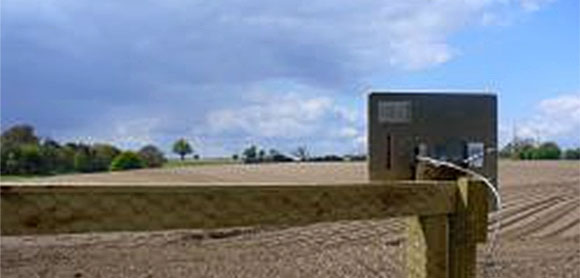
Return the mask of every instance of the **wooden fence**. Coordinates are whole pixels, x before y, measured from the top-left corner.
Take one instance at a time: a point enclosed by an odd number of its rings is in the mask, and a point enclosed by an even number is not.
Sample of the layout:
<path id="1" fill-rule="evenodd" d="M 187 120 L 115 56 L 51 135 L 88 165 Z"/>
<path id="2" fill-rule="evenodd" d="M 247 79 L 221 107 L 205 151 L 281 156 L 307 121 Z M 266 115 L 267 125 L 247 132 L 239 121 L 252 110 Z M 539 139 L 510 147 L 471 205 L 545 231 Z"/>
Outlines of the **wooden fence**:
<path id="1" fill-rule="evenodd" d="M 487 229 L 487 195 L 483 183 L 461 178 L 458 182 L 448 181 L 371 182 L 340 184 L 243 183 L 229 184 L 224 183 L 165 185 L 88 184 L 82 185 L 20 184 L 2 183 L 0 188 L 1 198 L 1 235 L 17 235 L 71 233 L 102 231 L 129 231 L 175 229 L 199 229 L 242 226 L 265 225 L 301 225 L 318 222 L 342 220 L 373 219 L 408 216 L 407 267 L 408 277 L 475 277 L 476 257 L 476 243 L 485 241 Z"/>

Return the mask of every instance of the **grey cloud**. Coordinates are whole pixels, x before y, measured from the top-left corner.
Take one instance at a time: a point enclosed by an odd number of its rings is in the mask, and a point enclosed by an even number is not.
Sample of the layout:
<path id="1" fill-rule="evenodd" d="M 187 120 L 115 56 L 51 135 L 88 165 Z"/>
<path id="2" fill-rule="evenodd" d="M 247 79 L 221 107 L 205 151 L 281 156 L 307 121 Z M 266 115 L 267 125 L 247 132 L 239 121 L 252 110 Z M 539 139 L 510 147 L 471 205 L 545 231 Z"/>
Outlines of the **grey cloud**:
<path id="1" fill-rule="evenodd" d="M 32 122 L 45 134 L 69 137 L 80 134 L 101 138 L 116 137 L 113 126 L 150 118 L 157 123 L 149 128 L 135 131 L 152 140 L 167 142 L 174 136 L 185 133 L 211 140 L 235 134 L 236 128 L 212 135 L 206 121 L 207 115 L 237 106 L 244 107 L 252 104 L 245 96 L 252 88 L 269 87 L 265 84 L 282 80 L 303 89 L 302 96 L 310 97 L 324 91 L 323 97 L 347 93 L 349 88 L 370 74 L 409 69 L 418 70 L 437 65 L 453 58 L 453 48 L 446 43 L 448 36 L 474 22 L 488 10 L 497 5 L 496 1 L 329 1 L 179 1 L 4 0 L 2 4 L 1 30 L 2 58 L 2 122 L 4 126 L 19 121 Z M 332 118 L 317 121 L 313 129 L 323 129 Z M 274 97 L 283 97 L 285 90 L 271 90 Z M 365 124 L 357 123 L 356 129 Z"/>

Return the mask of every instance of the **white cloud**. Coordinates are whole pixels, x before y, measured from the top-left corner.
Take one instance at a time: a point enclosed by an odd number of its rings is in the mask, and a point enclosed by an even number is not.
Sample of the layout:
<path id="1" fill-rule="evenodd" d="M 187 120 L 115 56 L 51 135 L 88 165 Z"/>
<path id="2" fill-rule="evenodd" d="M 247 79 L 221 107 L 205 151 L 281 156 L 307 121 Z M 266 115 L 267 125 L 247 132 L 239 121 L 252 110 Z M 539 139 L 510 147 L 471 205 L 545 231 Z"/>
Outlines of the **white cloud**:
<path id="1" fill-rule="evenodd" d="M 513 127 L 511 127 L 505 123 L 499 123 L 498 130 L 498 143 L 500 147 L 502 147 L 509 143 L 513 138 Z"/>
<path id="2" fill-rule="evenodd" d="M 366 133 L 365 135 L 361 135 L 355 138 L 353 142 L 355 148 L 358 152 L 359 153 L 367 153 L 367 149 L 368 143 Z"/>
<path id="3" fill-rule="evenodd" d="M 537 114 L 527 121 L 522 125 L 517 128 L 518 136 L 544 140 L 568 140 L 572 139 L 576 144 L 580 143 L 580 93 L 574 94 L 565 94 L 542 100 L 536 107 Z"/>
<path id="4" fill-rule="evenodd" d="M 237 144 L 237 150 L 230 147 L 226 148 L 230 153 L 234 152 L 247 145 L 254 144 L 268 148 L 277 148 L 283 151 L 290 151 L 297 146 L 306 144 L 313 154 L 361 153 L 360 145 L 357 141 L 359 136 L 365 132 L 358 121 L 362 118 L 357 111 L 339 105 L 328 96 L 305 92 L 299 94 L 294 92 L 284 93 L 272 92 L 268 94 L 256 94 L 250 93 L 248 97 L 233 107 L 217 109 L 208 113 L 204 127 L 201 132 L 206 140 L 210 141 Z"/>
<path id="5" fill-rule="evenodd" d="M 128 118 L 120 119 L 110 119 L 110 121 L 102 122 L 98 124 L 98 132 L 87 130 L 77 130 L 73 133 L 69 134 L 60 134 L 54 138 L 64 141 L 92 143 L 107 142 L 123 148 L 136 150 L 148 144 L 156 144 L 157 129 L 163 124 L 160 118 L 152 118 L 140 117 L 135 119 Z M 78 134 L 92 134 L 90 135 L 80 135 Z"/>
<path id="6" fill-rule="evenodd" d="M 580 124 L 580 93 L 578 94 L 561 95 L 553 98 L 542 100 L 539 105 L 540 110 L 547 116 L 553 119 L 558 119 L 563 122 L 567 122 L 575 124 Z"/>
<path id="7" fill-rule="evenodd" d="M 155 141 L 153 137 L 155 128 L 159 127 L 160 120 L 156 118 L 138 118 L 140 119 L 125 120 L 114 123 L 112 131 L 109 135 L 111 137 L 111 141 L 121 146 L 141 146 L 154 143 Z"/>
<path id="8" fill-rule="evenodd" d="M 359 132 L 356 128 L 350 127 L 345 127 L 339 130 L 339 136 L 343 137 L 350 138 L 356 137 L 359 133 Z"/>
<path id="9" fill-rule="evenodd" d="M 451 59 L 453 55 L 453 52 L 447 44 L 443 43 L 412 41 L 404 41 L 400 42 L 394 42 L 390 45 L 394 55 L 390 58 L 389 63 L 394 66 L 410 70 L 417 70 L 429 67 L 430 66 L 444 63 Z"/>
<path id="10" fill-rule="evenodd" d="M 366 116 L 351 105 L 338 105 L 335 96 L 351 94 L 351 101 L 363 102 L 357 94 L 369 84 L 363 81 L 393 71 L 417 71 L 435 67 L 453 59 L 460 50 L 448 42 L 453 35 L 474 25 L 495 21 L 490 15 L 505 6 L 519 5 L 519 0 L 433 0 L 371 0 L 351 1 L 317 0 L 303 2 L 289 1 L 250 1 L 228 0 L 221 1 L 53 0 L 3 0 L 2 5 L 2 58 L 3 122 L 30 121 L 49 134 L 82 134 L 86 137 L 103 138 L 132 145 L 155 141 L 166 146 L 185 133 L 204 142 L 199 147 L 225 152 L 239 147 L 240 142 L 230 138 L 278 138 L 283 145 L 289 139 L 309 141 L 328 140 L 324 145 L 329 151 L 340 145 L 363 144 Z M 529 9 L 548 1 L 528 0 L 522 7 Z M 287 84 L 271 86 L 272 80 L 285 80 Z M 253 90 L 269 92 L 251 96 Z M 365 84 L 353 90 L 352 84 Z"/>
<path id="11" fill-rule="evenodd" d="M 533 12 L 538 11 L 541 7 L 550 3 L 554 1 L 555 0 L 520 0 L 520 4 L 523 9 L 528 12 Z"/>
<path id="12" fill-rule="evenodd" d="M 333 104 L 331 99 L 327 97 L 302 97 L 294 93 L 288 93 L 277 96 L 270 96 L 259 98 L 254 98 L 242 106 L 220 109 L 208 113 L 207 118 L 207 124 L 209 131 L 215 134 L 234 132 L 238 132 L 257 137 L 274 137 L 297 138 L 311 135 L 320 130 L 322 121 L 333 111 Z"/>

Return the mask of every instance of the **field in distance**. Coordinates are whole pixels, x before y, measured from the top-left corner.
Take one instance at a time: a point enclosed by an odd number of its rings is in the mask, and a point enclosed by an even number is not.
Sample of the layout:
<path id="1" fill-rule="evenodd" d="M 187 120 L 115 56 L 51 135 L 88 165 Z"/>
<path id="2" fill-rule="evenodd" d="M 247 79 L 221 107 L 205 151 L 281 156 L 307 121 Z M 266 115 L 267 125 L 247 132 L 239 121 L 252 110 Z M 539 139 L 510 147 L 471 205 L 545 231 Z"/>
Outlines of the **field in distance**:
<path id="1" fill-rule="evenodd" d="M 166 168 L 135 170 L 131 171 L 62 175 L 46 177 L 36 177 L 2 181 L 31 182 L 61 182 L 74 183 L 78 182 L 101 183 L 133 183 L 137 185 L 141 183 L 174 183 L 201 182 L 336 182 L 363 181 L 368 179 L 367 162 L 333 162 L 242 164 L 227 160 L 179 161 L 172 161 Z M 499 167 L 499 179 L 500 187 L 518 184 L 527 184 L 548 183 L 554 181 L 561 181 L 580 180 L 580 161 L 520 161 L 500 160 Z"/>

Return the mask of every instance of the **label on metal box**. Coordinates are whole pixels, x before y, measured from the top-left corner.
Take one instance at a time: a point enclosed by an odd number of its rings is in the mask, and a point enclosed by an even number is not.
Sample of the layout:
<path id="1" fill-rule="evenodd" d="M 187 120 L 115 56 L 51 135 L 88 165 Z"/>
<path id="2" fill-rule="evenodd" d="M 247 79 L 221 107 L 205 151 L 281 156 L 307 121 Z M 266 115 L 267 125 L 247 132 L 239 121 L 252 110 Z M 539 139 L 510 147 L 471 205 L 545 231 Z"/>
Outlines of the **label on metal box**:
<path id="1" fill-rule="evenodd" d="M 467 153 L 469 161 L 469 163 L 468 161 L 470 167 L 479 168 L 483 167 L 485 154 L 484 145 L 484 143 L 478 142 L 469 142 L 467 145 Z"/>
<path id="2" fill-rule="evenodd" d="M 411 120 L 411 101 L 378 101 L 378 119 L 379 123 L 409 123 Z"/>

